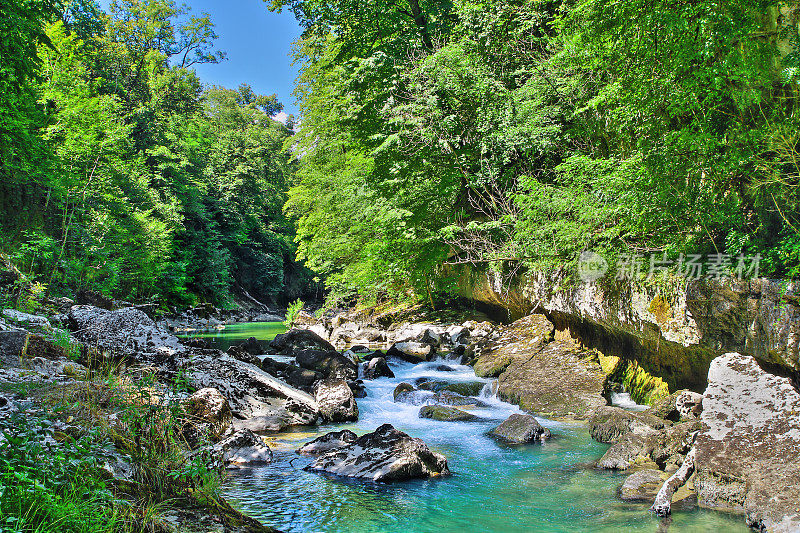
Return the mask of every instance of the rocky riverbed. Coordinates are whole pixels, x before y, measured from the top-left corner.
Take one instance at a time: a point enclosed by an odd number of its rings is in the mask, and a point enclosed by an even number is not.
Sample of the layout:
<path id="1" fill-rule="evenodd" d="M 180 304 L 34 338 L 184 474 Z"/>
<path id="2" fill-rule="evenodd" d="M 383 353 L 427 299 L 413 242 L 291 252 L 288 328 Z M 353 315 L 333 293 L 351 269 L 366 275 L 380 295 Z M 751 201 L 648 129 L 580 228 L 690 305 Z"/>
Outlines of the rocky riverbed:
<path id="1" fill-rule="evenodd" d="M 157 396 L 181 405 L 187 457 L 209 457 L 218 468 L 236 469 L 234 495 L 246 510 L 291 531 L 304 531 L 279 512 L 260 509 L 256 492 L 295 491 L 294 461 L 285 457 L 306 444 L 301 487 L 316 479 L 343 499 L 338 505 L 354 503 L 339 490 L 382 494 L 373 505 L 395 494 L 406 494 L 420 483 L 440 483 L 442 498 L 426 516 L 436 524 L 444 514 L 467 511 L 454 503 L 450 488 L 491 474 L 496 483 L 480 490 L 483 498 L 499 498 L 508 513 L 530 514 L 522 507 L 546 504 L 567 525 L 571 515 L 554 511 L 558 498 L 570 497 L 550 484 L 538 487 L 554 495 L 554 502 L 508 496 L 528 467 L 547 479 L 549 466 L 564 474 L 557 482 L 603 490 L 602 497 L 578 505 L 591 517 L 579 526 L 646 528 L 657 518 L 646 510 L 650 506 L 663 517 L 673 511 L 674 530 L 693 523 L 730 524 L 723 515 L 701 513 L 697 507 L 742 514 L 740 522 L 765 531 L 800 530 L 798 467 L 800 395 L 793 380 L 750 356 L 727 352 L 712 359 L 705 391 L 665 391 L 648 410 L 632 410 L 608 404 L 630 381 L 630 363 L 620 373 L 620 360 L 588 347 L 558 329 L 545 315 L 530 315 L 505 326 L 479 315 L 456 321 L 403 321 L 399 317 L 339 315 L 318 320 L 306 315 L 301 326 L 264 343 L 252 338 L 223 352 L 197 340 L 178 340 L 173 323 L 153 320 L 144 309 L 128 307 L 112 310 L 63 302 L 60 312 L 48 317 L 6 310 L 0 326 L 4 410 L 24 410 L 31 404 L 25 388 L 40 382 L 62 387 L 89 381 L 93 366 L 113 364 L 121 376 L 153 376 L 155 390 L 180 381 L 181 391 Z M 77 350 L 67 350 L 50 340 L 53 323 L 68 328 Z M 336 480 L 343 478 L 390 482 L 398 489 L 375 489 Z M 296 523 L 318 530 L 321 523 L 306 516 Z M 484 472 L 479 465 L 485 460 L 500 462 Z M 64 421 L 60 431 L 81 431 Z M 461 502 L 474 501 L 474 495 L 460 494 Z M 119 463 L 130 462 L 121 449 Z M 356 433 L 341 433 L 342 423 Z M 598 443 L 587 447 L 590 434 Z M 625 513 L 604 512 L 622 507 Z M 270 488 L 258 482 L 270 478 Z M 497 530 L 515 530 L 510 524 Z"/>

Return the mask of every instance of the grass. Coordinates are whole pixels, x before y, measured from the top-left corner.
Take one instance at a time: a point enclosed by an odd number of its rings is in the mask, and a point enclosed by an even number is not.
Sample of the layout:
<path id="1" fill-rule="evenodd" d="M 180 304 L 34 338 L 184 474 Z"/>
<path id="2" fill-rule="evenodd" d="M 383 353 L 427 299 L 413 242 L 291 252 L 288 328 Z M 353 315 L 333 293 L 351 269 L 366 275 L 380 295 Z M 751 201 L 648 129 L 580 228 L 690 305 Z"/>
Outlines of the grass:
<path id="1" fill-rule="evenodd" d="M 175 508 L 183 500 L 189 505 L 215 509 L 226 509 L 220 501 L 221 475 L 202 456 L 187 460 L 188 449 L 180 434 L 186 417 L 178 398 L 179 386 L 158 383 L 153 375 L 128 375 L 114 373 L 112 368 L 108 373 L 95 372 L 95 379 L 61 385 L 34 386 L 4 385 L 5 389 L 30 397 L 39 410 L 0 420 L 0 532 L 64 532 L 161 531 L 159 516 L 163 510 Z M 131 479 L 114 479 L 100 465 L 111 457 L 121 457 L 134 466 Z M 67 430 L 53 430 L 53 421 L 62 421 Z"/>

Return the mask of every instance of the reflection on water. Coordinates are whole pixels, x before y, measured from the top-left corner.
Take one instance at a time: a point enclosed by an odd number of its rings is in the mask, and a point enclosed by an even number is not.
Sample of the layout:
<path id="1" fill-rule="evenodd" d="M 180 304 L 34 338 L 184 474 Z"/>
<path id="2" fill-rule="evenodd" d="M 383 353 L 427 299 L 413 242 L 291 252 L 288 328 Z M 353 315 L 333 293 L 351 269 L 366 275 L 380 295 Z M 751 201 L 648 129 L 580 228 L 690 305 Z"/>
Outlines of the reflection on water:
<path id="1" fill-rule="evenodd" d="M 201 338 L 210 343 L 212 347 L 225 351 L 231 346 L 241 343 L 250 337 L 254 337 L 259 340 L 264 341 L 270 341 L 277 335 L 286 331 L 285 325 L 281 322 L 252 322 L 248 323 L 237 323 L 225 325 L 223 330 L 201 331 L 188 333 L 184 335 L 179 336 L 183 338 Z"/>
<path id="2" fill-rule="evenodd" d="M 470 410 L 487 421 L 447 423 L 417 418 L 419 407 L 393 403 L 391 394 L 396 384 L 423 376 L 450 381 L 488 381 L 477 379 L 469 366 L 453 366 L 454 372 L 435 371 L 436 363 L 392 363 L 396 378 L 367 381 L 368 397 L 358 400 L 361 418 L 356 424 L 301 429 L 277 436 L 269 442 L 275 453 L 275 462 L 267 466 L 233 473 L 226 494 L 239 503 L 244 511 L 285 532 L 513 532 L 578 532 L 663 531 L 678 532 L 748 532 L 742 518 L 706 511 L 676 512 L 668 525 L 646 511 L 649 505 L 623 503 L 615 495 L 626 474 L 595 470 L 591 466 L 609 447 L 591 440 L 584 426 L 539 419 L 553 434 L 553 439 L 544 444 L 519 447 L 503 446 L 484 434 L 517 409 L 494 398 L 482 398 L 490 407 Z M 379 484 L 305 472 L 301 469 L 310 461 L 293 453 L 302 443 L 328 431 L 348 427 L 361 435 L 386 422 L 422 440 L 447 457 L 453 476 L 389 484 Z"/>

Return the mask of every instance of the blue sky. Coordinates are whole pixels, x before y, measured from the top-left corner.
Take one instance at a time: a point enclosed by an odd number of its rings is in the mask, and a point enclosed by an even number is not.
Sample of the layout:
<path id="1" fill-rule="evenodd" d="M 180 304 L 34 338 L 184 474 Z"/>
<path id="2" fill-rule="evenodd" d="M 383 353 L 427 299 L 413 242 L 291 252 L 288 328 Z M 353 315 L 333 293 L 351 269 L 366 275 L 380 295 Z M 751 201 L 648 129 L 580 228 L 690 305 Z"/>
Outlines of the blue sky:
<path id="1" fill-rule="evenodd" d="M 195 65 L 196 71 L 204 83 L 234 88 L 243 83 L 249 83 L 258 94 L 277 94 L 279 101 L 283 103 L 285 112 L 297 115 L 297 110 L 292 93 L 297 71 L 291 64 L 290 50 L 292 42 L 300 35 L 300 29 L 292 14 L 286 11 L 279 14 L 268 11 L 266 2 L 258 0 L 177 0 L 177 4 L 186 3 L 194 14 L 209 12 L 218 35 L 217 48 L 227 53 L 227 59 L 219 64 Z M 100 0 L 101 6 L 106 10 L 111 0 Z"/>

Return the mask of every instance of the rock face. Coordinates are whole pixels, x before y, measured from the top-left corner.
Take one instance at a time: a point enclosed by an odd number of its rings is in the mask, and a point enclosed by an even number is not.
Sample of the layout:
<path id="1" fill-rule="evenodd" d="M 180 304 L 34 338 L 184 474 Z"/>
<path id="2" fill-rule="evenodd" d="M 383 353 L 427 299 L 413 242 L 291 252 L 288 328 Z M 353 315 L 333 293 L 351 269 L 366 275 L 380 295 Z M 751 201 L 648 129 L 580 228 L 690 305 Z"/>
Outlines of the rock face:
<path id="1" fill-rule="evenodd" d="M 490 435 L 512 444 L 522 444 L 547 440 L 551 435 L 550 431 L 542 426 L 532 415 L 512 414 L 509 418 L 491 431 Z"/>
<path id="2" fill-rule="evenodd" d="M 188 419 L 182 431 L 189 445 L 196 446 L 206 440 L 216 442 L 222 439 L 232 428 L 232 414 L 227 401 L 216 388 L 204 388 L 197 391 L 187 398 L 183 405 Z"/>
<path id="3" fill-rule="evenodd" d="M 358 367 L 354 362 L 335 351 L 303 350 L 295 352 L 295 358 L 297 363 L 300 367 L 320 373 L 330 379 L 338 379 L 355 380 L 358 375 Z"/>
<path id="4" fill-rule="evenodd" d="M 502 399 L 517 404 L 524 410 L 552 418 L 583 419 L 607 403 L 602 395 L 604 388 L 605 376 L 591 352 L 582 349 L 570 341 L 552 341 L 538 351 L 539 343 L 532 340 L 530 344 L 531 351 L 524 351 L 520 346 L 515 353 L 513 360 L 499 377 L 498 384 L 498 394 Z"/>
<path id="5" fill-rule="evenodd" d="M 513 317 L 525 316 L 535 308 L 543 310 L 555 321 L 559 329 L 569 328 L 573 336 L 609 355 L 636 360 L 647 373 L 664 379 L 672 390 L 687 388 L 697 391 L 704 390 L 708 368 L 712 359 L 724 351 L 746 353 L 762 361 L 779 365 L 796 375 L 800 375 L 800 300 L 798 283 L 763 279 L 739 280 L 729 278 L 692 280 L 674 279 L 666 290 L 630 282 L 605 279 L 600 282 L 572 283 L 562 278 L 566 274 L 548 275 L 534 272 L 520 276 L 509 284 L 498 275 L 488 272 L 476 272 L 463 268 L 459 285 L 460 296 L 508 309 Z M 671 295 L 666 300 L 661 294 Z"/>
<path id="6" fill-rule="evenodd" d="M 329 352 L 335 351 L 334 346 L 314 332 L 307 329 L 293 329 L 285 333 L 277 335 L 270 343 L 270 347 L 282 353 L 290 353 L 302 350 L 315 350 Z"/>
<path id="7" fill-rule="evenodd" d="M 514 361 L 520 359 L 526 359 L 541 350 L 544 345 L 551 340 L 554 329 L 553 324 L 545 317 L 541 315 L 530 315 L 516 321 L 508 327 L 502 329 L 497 337 L 487 339 L 478 345 L 476 352 L 479 354 L 474 364 L 475 374 L 481 377 L 497 377 Z"/>
<path id="8" fill-rule="evenodd" d="M 359 412 L 357 404 L 352 391 L 345 380 L 325 380 L 318 382 L 315 388 L 315 399 L 319 408 L 321 415 L 325 421 L 332 422 L 338 422 L 357 421 Z"/>
<path id="9" fill-rule="evenodd" d="M 444 422 L 467 421 L 466 422 L 480 420 L 481 418 L 473 414 L 454 407 L 435 405 L 424 405 L 419 412 L 419 417 Z"/>
<path id="10" fill-rule="evenodd" d="M 341 431 L 328 433 L 309 442 L 302 446 L 297 452 L 302 455 L 317 455 L 345 447 L 355 442 L 358 438 L 356 434 L 349 430 L 343 430 Z"/>
<path id="11" fill-rule="evenodd" d="M 249 467 L 267 464 L 272 461 L 272 451 L 261 438 L 250 430 L 240 430 L 214 445 L 207 451 L 216 463 L 230 469 Z"/>
<path id="12" fill-rule="evenodd" d="M 213 350 L 195 354 L 185 365 L 186 375 L 190 385 L 199 388 L 212 387 L 218 389 L 227 400 L 234 416 L 240 419 L 260 418 L 264 429 L 279 429 L 286 426 L 314 424 L 319 414 L 319 409 L 315 400 L 311 396 L 284 383 L 254 366 Z M 262 427 L 250 425 L 251 430 Z"/>
<path id="13" fill-rule="evenodd" d="M 402 360 L 413 363 L 418 363 L 427 361 L 433 356 L 435 352 L 434 348 L 430 345 L 417 342 L 397 342 L 391 346 L 387 352 L 387 357 L 395 357 Z"/>
<path id="14" fill-rule="evenodd" d="M 761 368 L 753 357 L 734 353 L 727 353 L 715 359 L 711 364 L 700 419 L 704 427 L 696 439 L 696 486 L 701 506 L 717 509 L 745 512 L 748 524 L 764 531 L 800 531 L 800 411 L 800 395 L 790 379 L 772 374 Z"/>
<path id="15" fill-rule="evenodd" d="M 415 478 L 427 478 L 432 476 L 449 474 L 447 462 L 444 456 L 430 450 L 421 439 L 413 438 L 406 434 L 397 430 L 391 424 L 384 424 L 371 433 L 362 436 L 347 446 L 324 453 L 305 469 L 313 471 L 322 471 L 344 476 L 375 481 L 397 481 Z"/>
<path id="16" fill-rule="evenodd" d="M 90 306 L 80 305 L 71 307 L 68 317 L 71 329 L 77 339 L 88 344 L 90 349 L 98 349 L 115 357 L 126 357 L 134 360 L 151 362 L 160 358 L 165 354 L 172 354 L 183 352 L 185 348 L 181 345 L 179 339 L 157 324 L 142 311 L 132 308 L 125 308 L 114 311 L 110 311 Z"/>

